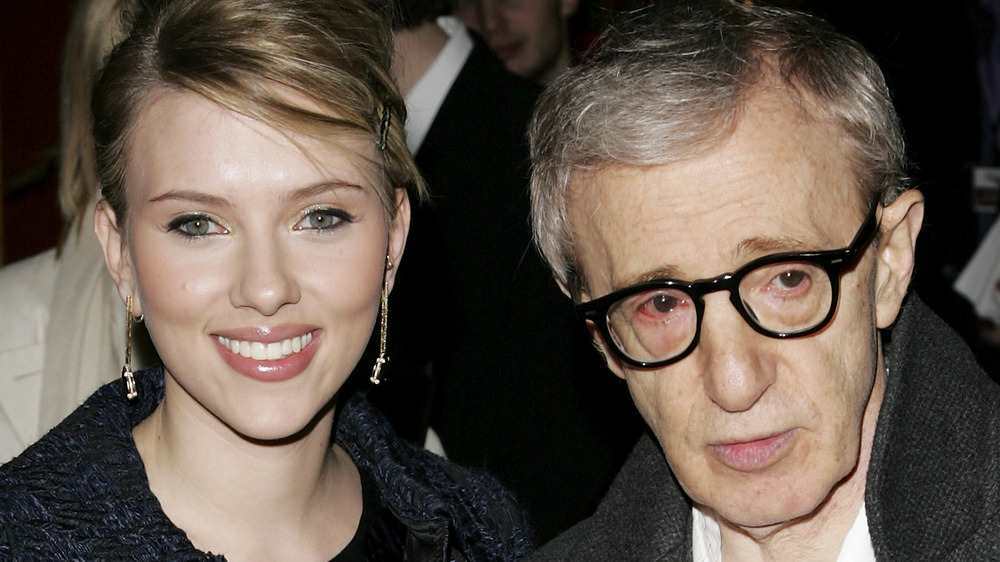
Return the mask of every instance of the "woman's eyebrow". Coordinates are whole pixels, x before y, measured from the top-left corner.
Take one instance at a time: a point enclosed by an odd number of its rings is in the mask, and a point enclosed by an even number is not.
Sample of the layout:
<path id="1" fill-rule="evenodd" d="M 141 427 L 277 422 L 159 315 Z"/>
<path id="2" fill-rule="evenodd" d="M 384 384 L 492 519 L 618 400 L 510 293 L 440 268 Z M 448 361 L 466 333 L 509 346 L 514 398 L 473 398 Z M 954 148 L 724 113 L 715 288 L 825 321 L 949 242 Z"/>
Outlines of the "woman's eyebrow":
<path id="1" fill-rule="evenodd" d="M 153 203 L 172 200 L 186 201 L 197 203 L 208 206 L 230 206 L 229 201 L 224 198 L 193 190 L 171 190 L 150 198 L 148 202 Z"/>
<path id="2" fill-rule="evenodd" d="M 332 191 L 348 190 L 355 191 L 353 190 L 363 191 L 365 187 L 348 181 L 325 181 L 319 183 L 303 187 L 286 194 L 283 199 L 289 201 L 297 201 L 311 198 Z"/>
<path id="3" fill-rule="evenodd" d="M 231 206 L 229 199 L 194 190 L 179 189 L 168 191 L 150 198 L 147 202 L 154 203 L 164 201 L 174 200 L 191 202 L 213 207 Z M 327 192 L 343 190 L 365 190 L 362 186 L 346 181 L 326 181 L 303 187 L 284 194 L 281 199 L 285 201 L 297 201 L 307 199 Z"/>

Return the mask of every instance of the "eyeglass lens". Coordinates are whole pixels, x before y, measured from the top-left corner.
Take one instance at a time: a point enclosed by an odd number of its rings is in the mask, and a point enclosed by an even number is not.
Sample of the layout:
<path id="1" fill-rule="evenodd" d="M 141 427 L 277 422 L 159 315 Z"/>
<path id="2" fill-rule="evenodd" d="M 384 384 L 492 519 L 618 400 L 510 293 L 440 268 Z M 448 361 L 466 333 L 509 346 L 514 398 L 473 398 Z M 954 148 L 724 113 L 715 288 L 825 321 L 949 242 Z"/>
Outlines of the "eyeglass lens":
<path id="1" fill-rule="evenodd" d="M 791 261 L 767 264 L 746 272 L 739 281 L 739 298 L 744 319 L 766 332 L 789 335 L 813 329 L 825 320 L 833 303 L 834 288 L 824 267 L 809 262 Z M 698 309 L 692 296 L 679 288 L 661 288 L 641 292 L 622 299 L 609 308 L 607 318 L 608 328 L 619 349 L 632 359 L 643 362 L 666 361 L 685 352 L 697 336 L 699 327 Z"/>

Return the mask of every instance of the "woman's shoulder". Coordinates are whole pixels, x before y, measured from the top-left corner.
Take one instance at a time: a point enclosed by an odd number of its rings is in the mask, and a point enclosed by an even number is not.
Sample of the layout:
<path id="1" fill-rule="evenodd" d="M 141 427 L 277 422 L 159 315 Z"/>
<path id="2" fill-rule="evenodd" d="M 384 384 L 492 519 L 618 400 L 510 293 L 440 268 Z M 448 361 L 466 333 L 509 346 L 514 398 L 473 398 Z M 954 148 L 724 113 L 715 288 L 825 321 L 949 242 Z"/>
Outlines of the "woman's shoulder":
<path id="1" fill-rule="evenodd" d="M 115 404 L 113 388 L 109 385 L 100 389 L 58 425 L 12 460 L 0 468 L 0 517 L 15 513 L 30 518 L 32 511 L 47 512 L 58 511 L 60 502 L 76 503 L 114 490 L 114 477 L 122 475 L 121 467 L 137 464 L 137 453 L 128 446 L 129 432 L 121 424 L 120 408 Z"/>
<path id="2" fill-rule="evenodd" d="M 116 559 L 145 551 L 155 558 L 158 552 L 169 552 L 188 544 L 182 532 L 172 525 L 160 509 L 148 485 L 142 463 L 131 437 L 133 409 L 146 406 L 129 404 L 125 398 L 119 381 L 101 388 L 67 418 L 17 457 L 0 468 L 0 559 L 18 558 L 14 548 L 40 556 L 46 553 L 55 558 L 91 559 Z M 155 379 L 146 374 L 140 381 L 155 389 Z"/>
<path id="3" fill-rule="evenodd" d="M 455 535 L 456 547 L 471 559 L 494 560 L 513 560 L 527 555 L 533 547 L 528 526 L 516 500 L 493 476 L 483 471 L 461 466 L 397 437 L 386 419 L 369 403 L 362 393 L 351 397 L 341 406 L 337 424 L 337 442 L 347 450 L 357 464 L 369 471 L 378 486 L 383 504 L 398 518 L 410 526 L 446 519 Z"/>

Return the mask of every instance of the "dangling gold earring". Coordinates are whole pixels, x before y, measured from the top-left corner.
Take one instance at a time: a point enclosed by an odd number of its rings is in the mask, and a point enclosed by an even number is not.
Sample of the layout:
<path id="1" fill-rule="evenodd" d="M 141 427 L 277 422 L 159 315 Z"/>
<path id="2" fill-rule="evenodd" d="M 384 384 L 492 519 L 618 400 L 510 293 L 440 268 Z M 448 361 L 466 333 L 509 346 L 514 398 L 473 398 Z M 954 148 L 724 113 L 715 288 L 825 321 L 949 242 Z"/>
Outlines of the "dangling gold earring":
<path id="1" fill-rule="evenodd" d="M 380 374 L 382 367 L 389 359 L 386 353 L 387 327 L 387 315 L 389 288 L 388 287 L 388 275 L 384 275 L 381 298 L 380 341 L 380 351 L 375 363 L 370 380 L 372 384 L 377 385 L 381 383 Z M 385 270 L 386 273 L 392 269 L 393 265 L 387 254 Z"/>
<path id="2" fill-rule="evenodd" d="M 136 318 L 132 314 L 132 295 L 126 295 L 126 344 L 124 365 L 122 371 L 122 377 L 125 383 L 127 399 L 131 401 L 138 396 L 137 388 L 134 376 L 131 367 L 131 352 L 132 344 L 131 339 L 133 322 L 143 322 L 143 314 Z"/>

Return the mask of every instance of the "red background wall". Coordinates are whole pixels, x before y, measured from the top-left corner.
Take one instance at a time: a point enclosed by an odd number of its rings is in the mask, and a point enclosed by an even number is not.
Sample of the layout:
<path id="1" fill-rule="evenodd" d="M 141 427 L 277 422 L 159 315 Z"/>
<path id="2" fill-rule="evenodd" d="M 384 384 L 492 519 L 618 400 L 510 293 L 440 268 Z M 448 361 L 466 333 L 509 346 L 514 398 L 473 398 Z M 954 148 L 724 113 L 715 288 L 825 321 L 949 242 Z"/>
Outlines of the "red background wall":
<path id="1" fill-rule="evenodd" d="M 55 155 L 58 142 L 58 88 L 61 53 L 73 4 L 73 0 L 3 0 L 0 4 L 0 167 L 3 190 L 2 215 L 3 236 L 0 248 L 0 263 L 7 263 L 49 248 L 57 242 L 60 229 L 60 220 L 56 197 Z"/>

